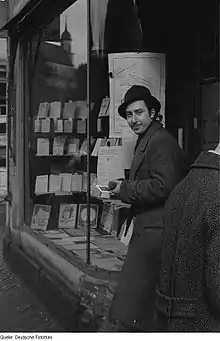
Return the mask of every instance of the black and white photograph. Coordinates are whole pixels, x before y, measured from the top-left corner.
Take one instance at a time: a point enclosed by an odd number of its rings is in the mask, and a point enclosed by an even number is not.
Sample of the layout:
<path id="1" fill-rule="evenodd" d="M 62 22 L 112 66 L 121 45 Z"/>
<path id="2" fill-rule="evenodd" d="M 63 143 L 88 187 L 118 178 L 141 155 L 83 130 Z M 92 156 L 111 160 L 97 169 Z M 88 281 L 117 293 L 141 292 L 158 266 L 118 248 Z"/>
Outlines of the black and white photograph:
<path id="1" fill-rule="evenodd" d="M 189 337 L 194 338 L 217 337 L 220 330 L 220 148 L 219 27 L 220 1 L 127 0 L 0 0 L 0 340 L 66 340 L 76 338 L 131 338 L 135 332 L 141 338 L 174 338 Z"/>

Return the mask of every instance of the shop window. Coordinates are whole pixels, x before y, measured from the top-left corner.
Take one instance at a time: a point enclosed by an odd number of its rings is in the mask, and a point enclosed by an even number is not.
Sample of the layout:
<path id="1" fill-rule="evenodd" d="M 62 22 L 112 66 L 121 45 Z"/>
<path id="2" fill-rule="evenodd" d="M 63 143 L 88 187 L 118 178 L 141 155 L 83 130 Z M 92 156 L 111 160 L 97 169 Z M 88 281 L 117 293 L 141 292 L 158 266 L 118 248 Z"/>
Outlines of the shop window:
<path id="1" fill-rule="evenodd" d="M 109 194 L 97 187 L 97 176 L 99 164 L 98 151 L 100 147 L 121 147 L 122 137 L 110 136 L 109 118 L 110 98 L 109 81 L 110 83 L 109 54 L 142 51 L 142 34 L 140 24 L 133 0 L 125 0 L 93 1 L 90 16 L 91 22 L 90 31 L 91 43 L 89 53 L 90 89 L 90 118 L 87 104 L 88 76 L 87 13 L 86 0 L 78 0 L 47 25 L 28 41 L 27 48 L 29 59 L 29 91 L 30 101 L 28 135 L 29 185 L 26 190 L 30 210 L 26 214 L 26 222 L 35 233 L 39 233 L 65 252 L 70 256 L 70 251 L 77 253 L 81 259 L 86 260 L 87 232 L 87 206 L 90 199 L 90 257 L 92 265 L 100 266 L 101 261 L 105 266 L 107 270 L 118 270 L 122 265 L 130 234 L 124 236 L 128 206 L 118 200 L 110 198 Z M 88 137 L 90 141 L 89 162 L 88 161 Z M 90 196 L 86 193 L 90 183 Z M 108 262 L 111 253 L 113 260 Z M 123 177 L 127 177 L 123 169 Z"/>

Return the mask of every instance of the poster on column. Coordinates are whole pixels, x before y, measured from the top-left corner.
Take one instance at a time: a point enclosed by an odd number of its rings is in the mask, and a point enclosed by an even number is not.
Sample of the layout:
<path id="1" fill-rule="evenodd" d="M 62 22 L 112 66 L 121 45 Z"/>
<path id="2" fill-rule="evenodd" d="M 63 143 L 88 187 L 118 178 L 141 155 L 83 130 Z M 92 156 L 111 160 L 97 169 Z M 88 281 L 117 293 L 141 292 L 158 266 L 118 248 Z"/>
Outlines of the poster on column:
<path id="1" fill-rule="evenodd" d="M 122 101 L 127 90 L 133 85 L 140 85 L 148 87 L 152 94 L 154 96 L 161 102 L 161 114 L 163 117 L 162 122 L 164 125 L 165 119 L 164 120 L 165 106 L 165 55 L 158 53 L 150 53 L 146 52 L 140 53 L 133 52 L 131 53 L 123 53 L 109 54 L 108 58 L 110 78 L 110 137 L 120 137 L 125 126 L 127 129 L 127 122 L 118 115 L 118 108 Z"/>

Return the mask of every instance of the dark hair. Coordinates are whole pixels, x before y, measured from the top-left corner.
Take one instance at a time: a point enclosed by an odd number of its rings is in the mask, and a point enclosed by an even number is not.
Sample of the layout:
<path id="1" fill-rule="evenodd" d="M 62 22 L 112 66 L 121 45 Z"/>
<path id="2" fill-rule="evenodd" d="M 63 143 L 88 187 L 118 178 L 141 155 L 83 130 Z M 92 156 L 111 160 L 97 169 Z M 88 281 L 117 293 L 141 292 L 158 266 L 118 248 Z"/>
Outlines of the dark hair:
<path id="1" fill-rule="evenodd" d="M 154 103 L 150 103 L 145 100 L 143 100 L 145 104 L 149 111 L 149 113 L 153 110 L 155 110 L 155 113 L 153 117 L 152 118 L 153 121 L 160 119 L 158 120 L 162 121 L 162 116 L 160 113 L 159 115 L 160 109 L 154 105 L 152 104 Z"/>

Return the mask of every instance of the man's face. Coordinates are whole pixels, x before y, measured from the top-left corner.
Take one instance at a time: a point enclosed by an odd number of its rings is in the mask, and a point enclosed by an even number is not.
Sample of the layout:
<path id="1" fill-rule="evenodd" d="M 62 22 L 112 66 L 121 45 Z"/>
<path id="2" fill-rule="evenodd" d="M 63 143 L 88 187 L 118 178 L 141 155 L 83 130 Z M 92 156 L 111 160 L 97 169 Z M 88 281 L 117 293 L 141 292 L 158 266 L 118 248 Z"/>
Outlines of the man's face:
<path id="1" fill-rule="evenodd" d="M 151 123 L 152 121 L 150 117 L 149 111 L 144 101 L 142 100 L 138 100 L 128 105 L 126 109 L 126 115 L 127 121 L 131 129 L 138 135 L 140 135 L 144 133 Z"/>

